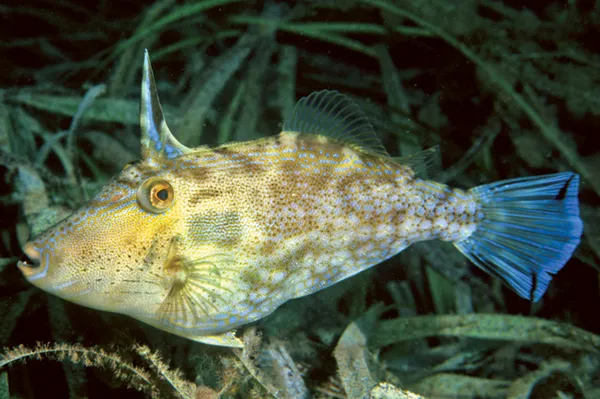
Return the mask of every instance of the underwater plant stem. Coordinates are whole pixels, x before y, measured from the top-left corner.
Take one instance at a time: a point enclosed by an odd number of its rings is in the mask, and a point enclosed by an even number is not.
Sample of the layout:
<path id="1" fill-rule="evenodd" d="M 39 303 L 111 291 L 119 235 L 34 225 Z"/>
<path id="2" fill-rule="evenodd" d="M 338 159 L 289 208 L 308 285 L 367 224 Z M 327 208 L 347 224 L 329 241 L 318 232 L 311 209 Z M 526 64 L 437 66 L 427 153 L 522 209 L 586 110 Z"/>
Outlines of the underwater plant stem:
<path id="1" fill-rule="evenodd" d="M 398 7 L 385 0 L 361 0 L 362 2 L 408 19 L 432 32 L 462 53 L 468 59 L 487 73 L 489 79 L 507 94 L 521 109 L 538 128 L 543 137 L 560 152 L 573 167 L 592 187 L 596 193 L 600 195 L 600 180 L 594 177 L 593 173 L 585 164 L 574 149 L 569 146 L 566 141 L 561 138 L 560 131 L 552 124 L 546 123 L 542 115 L 518 93 L 515 89 L 503 76 L 501 72 L 457 39 L 442 29 L 409 11 Z"/>
<path id="2" fill-rule="evenodd" d="M 474 162 L 476 157 L 480 152 L 483 149 L 491 145 L 494 140 L 501 132 L 501 126 L 497 117 L 489 122 L 487 126 L 483 128 L 481 134 L 476 138 L 471 146 L 463 155 L 459 160 L 444 171 L 441 174 L 438 178 L 439 181 L 446 183 L 453 180 L 462 173 Z"/>
<path id="3" fill-rule="evenodd" d="M 81 171 L 77 161 L 78 157 L 78 153 L 75 149 L 75 133 L 79 125 L 80 120 L 87 109 L 89 109 L 95 99 L 106 91 L 106 84 L 100 84 L 94 86 L 88 90 L 80 104 L 71 122 L 67 135 L 67 151 L 70 157 L 72 164 L 72 176 L 68 176 L 72 182 L 76 183 L 79 188 L 80 198 L 87 200 L 87 194 L 83 188 Z"/>
<path id="4" fill-rule="evenodd" d="M 193 37 L 188 39 L 184 39 L 165 46 L 152 53 L 152 58 L 153 62 L 160 60 L 175 52 L 192 48 L 197 51 L 198 47 L 203 48 L 208 47 L 209 45 L 214 43 L 218 40 L 233 38 L 240 36 L 242 33 L 240 30 L 230 29 L 228 30 L 223 30 L 215 33 L 209 37 Z M 204 54 L 205 50 L 199 52 Z"/>
<path id="5" fill-rule="evenodd" d="M 379 324 L 371 336 L 369 342 L 375 347 L 382 347 L 403 341 L 438 336 L 454 336 L 464 338 L 491 340 L 511 341 L 550 345 L 581 350 L 595 354 L 600 353 L 600 337 L 594 334 L 566 323 L 561 323 L 534 317 L 497 314 L 474 313 L 465 315 L 434 315 L 406 317 L 383 321 Z"/>
<path id="6" fill-rule="evenodd" d="M 36 155 L 35 166 L 38 170 L 42 170 L 42 166 L 52 149 L 60 161 L 67 176 L 70 184 L 74 186 L 76 182 L 73 176 L 75 176 L 73 161 L 72 157 L 70 157 L 68 153 L 59 143 L 59 141 L 70 133 L 67 131 L 61 131 L 51 135 L 52 134 L 41 133 L 40 136 L 44 139 L 44 143 Z"/>
<path id="7" fill-rule="evenodd" d="M 267 18 L 244 16 L 240 15 L 230 18 L 231 23 L 254 25 L 266 25 L 275 26 L 277 30 L 285 31 L 341 46 L 361 53 L 369 56 L 373 58 L 377 58 L 377 54 L 372 48 L 357 41 L 339 34 L 336 32 L 357 33 L 369 33 L 382 34 L 373 24 L 333 24 L 311 23 L 286 23 Z"/>
<path id="8" fill-rule="evenodd" d="M 125 40 L 121 41 L 113 47 L 112 53 L 106 56 L 104 60 L 98 63 L 98 71 L 107 67 L 109 63 L 130 46 L 148 36 L 150 33 L 164 31 L 168 25 L 190 16 L 199 14 L 212 8 L 218 7 L 222 7 L 231 3 L 239 2 L 242 0 L 204 0 L 183 5 L 178 7 L 173 7 L 173 11 L 154 21 L 152 25 L 135 32 L 132 36 Z M 98 55 L 104 57 L 104 51 Z"/>

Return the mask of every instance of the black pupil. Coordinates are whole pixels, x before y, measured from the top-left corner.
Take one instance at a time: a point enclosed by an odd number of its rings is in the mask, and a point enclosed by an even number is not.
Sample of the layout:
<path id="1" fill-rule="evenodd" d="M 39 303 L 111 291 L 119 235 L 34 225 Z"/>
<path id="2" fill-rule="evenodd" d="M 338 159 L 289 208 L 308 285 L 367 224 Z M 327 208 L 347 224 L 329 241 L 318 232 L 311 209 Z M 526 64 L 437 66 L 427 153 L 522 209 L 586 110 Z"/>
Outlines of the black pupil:
<path id="1" fill-rule="evenodd" d="M 165 189 L 160 189 L 156 194 L 157 198 L 161 200 L 162 201 L 164 201 L 168 199 L 168 191 Z"/>

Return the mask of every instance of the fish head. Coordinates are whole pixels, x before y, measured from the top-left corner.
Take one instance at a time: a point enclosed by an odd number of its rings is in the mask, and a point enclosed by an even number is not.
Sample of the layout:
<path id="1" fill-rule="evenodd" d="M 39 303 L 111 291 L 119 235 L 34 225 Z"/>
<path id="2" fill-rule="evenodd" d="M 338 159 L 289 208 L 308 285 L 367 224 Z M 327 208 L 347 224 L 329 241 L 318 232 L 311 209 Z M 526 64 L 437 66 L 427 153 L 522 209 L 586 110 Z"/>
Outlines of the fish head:
<path id="1" fill-rule="evenodd" d="M 170 180 L 168 172 L 156 173 L 152 170 L 139 171 L 148 165 L 141 164 L 128 167 L 102 189 L 94 199 L 65 219 L 25 244 L 23 250 L 28 259 L 18 264 L 25 277 L 35 286 L 65 299 L 93 308 L 124 313 L 123 309 L 136 312 L 142 307 L 148 309 L 148 298 L 161 298 L 165 288 L 161 272 L 179 232 L 180 208 L 175 196 L 177 180 Z"/>
<path id="2" fill-rule="evenodd" d="M 177 142 L 169 130 L 164 120 L 147 54 L 146 53 L 142 86 L 142 99 L 140 111 L 142 160 L 127 166 L 104 187 L 91 201 L 62 221 L 48 229 L 25 244 L 23 249 L 27 259 L 19 262 L 18 267 L 29 282 L 45 291 L 87 307 L 126 314 L 144 320 L 155 314 L 177 277 L 178 238 L 182 232 L 186 186 L 185 179 L 177 175 L 179 159 L 190 150 Z"/>

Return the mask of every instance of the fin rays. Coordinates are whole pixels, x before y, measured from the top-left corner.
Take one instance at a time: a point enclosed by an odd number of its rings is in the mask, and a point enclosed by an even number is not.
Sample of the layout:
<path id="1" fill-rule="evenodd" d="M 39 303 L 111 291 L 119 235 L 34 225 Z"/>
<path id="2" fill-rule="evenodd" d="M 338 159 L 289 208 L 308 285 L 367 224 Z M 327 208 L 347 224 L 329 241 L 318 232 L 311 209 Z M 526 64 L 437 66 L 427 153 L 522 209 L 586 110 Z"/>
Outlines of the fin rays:
<path id="1" fill-rule="evenodd" d="M 290 117 L 285 120 L 283 127 L 283 132 L 293 132 L 301 134 L 312 134 L 327 137 L 366 153 L 376 156 L 389 158 L 389 155 L 381 143 L 374 130 L 363 111 L 348 97 L 336 91 L 324 90 L 313 93 L 306 97 L 301 98 L 296 105 Z"/>
<path id="2" fill-rule="evenodd" d="M 523 298 L 538 301 L 546 291 L 553 275 L 559 271 L 572 255 L 580 241 L 583 227 L 579 216 L 578 195 L 579 177 L 575 174 L 567 172 L 550 175 L 507 180 L 478 187 L 471 190 L 482 204 L 485 219 L 472 235 L 463 241 L 455 242 L 454 245 L 477 266 L 502 280 Z"/>
<path id="3" fill-rule="evenodd" d="M 221 266 L 234 263 L 232 256 L 224 254 L 214 254 L 209 256 L 192 261 L 186 261 L 182 262 L 185 273 L 185 279 L 181 282 L 175 282 L 172 286 L 167 297 L 161 305 L 159 312 L 162 319 L 174 325 L 194 325 L 203 317 L 208 316 L 213 312 L 223 311 L 222 307 L 226 307 L 230 305 L 220 292 L 230 294 L 234 293 L 222 283 L 227 282 L 235 282 L 232 278 L 220 275 L 236 269 Z"/>

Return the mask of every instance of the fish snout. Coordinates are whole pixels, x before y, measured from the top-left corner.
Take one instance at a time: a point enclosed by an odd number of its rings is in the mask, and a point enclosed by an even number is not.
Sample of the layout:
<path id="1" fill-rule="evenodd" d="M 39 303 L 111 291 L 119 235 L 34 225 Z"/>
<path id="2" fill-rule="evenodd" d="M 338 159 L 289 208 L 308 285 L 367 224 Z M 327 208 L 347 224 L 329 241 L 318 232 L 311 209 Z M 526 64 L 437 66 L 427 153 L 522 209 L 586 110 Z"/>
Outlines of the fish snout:
<path id="1" fill-rule="evenodd" d="M 26 278 L 30 278 L 41 272 L 43 270 L 42 265 L 42 256 L 41 251 L 37 248 L 30 242 L 29 242 L 24 245 L 23 249 L 24 255 L 20 259 L 17 264 L 17 266 L 21 271 Z"/>

